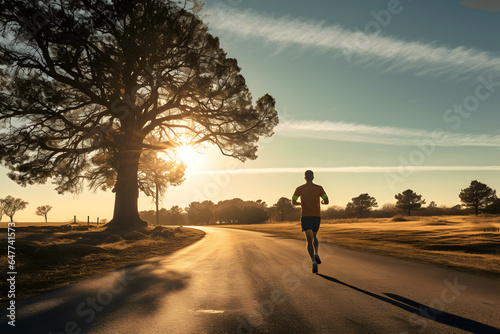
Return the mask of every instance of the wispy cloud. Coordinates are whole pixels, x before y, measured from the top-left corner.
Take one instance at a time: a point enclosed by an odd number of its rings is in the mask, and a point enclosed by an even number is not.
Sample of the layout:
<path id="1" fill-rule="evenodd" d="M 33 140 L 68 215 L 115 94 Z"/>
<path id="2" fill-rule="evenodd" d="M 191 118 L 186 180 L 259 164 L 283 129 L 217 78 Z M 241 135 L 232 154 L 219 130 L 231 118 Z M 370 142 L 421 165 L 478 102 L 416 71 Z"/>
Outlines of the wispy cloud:
<path id="1" fill-rule="evenodd" d="M 302 173 L 306 170 L 310 169 L 317 173 L 385 173 L 400 172 L 402 169 L 406 171 L 409 170 L 416 172 L 437 172 L 441 171 L 445 172 L 458 171 L 500 171 L 500 166 L 408 166 L 404 167 L 400 166 L 354 166 L 352 167 L 312 167 L 290 168 L 264 168 L 246 169 L 224 170 L 198 171 L 186 172 L 191 175 L 202 175 L 225 174 L 241 175 L 252 174 L 265 174 Z"/>
<path id="2" fill-rule="evenodd" d="M 378 34 L 367 35 L 360 31 L 346 29 L 338 25 L 328 25 L 323 22 L 307 21 L 289 17 L 283 17 L 279 18 L 262 15 L 250 10 L 240 11 L 235 9 L 223 10 L 213 8 L 208 10 L 210 28 L 242 38 L 257 38 L 271 44 L 275 44 L 278 49 L 294 46 L 330 52 L 335 55 L 353 57 L 358 61 L 384 67 L 388 70 L 412 71 L 416 74 L 421 75 L 456 77 L 463 77 L 471 73 L 500 72 L 500 58 L 491 53 L 461 46 L 457 47 L 440 46 L 435 43 L 426 43 L 418 41 L 405 41 Z"/>
<path id="3" fill-rule="evenodd" d="M 469 0 L 467 1 L 461 1 L 460 4 L 466 7 L 476 9 L 488 11 L 492 13 L 499 12 L 500 12 L 500 1 L 496 0 Z"/>
<path id="4" fill-rule="evenodd" d="M 500 135 L 476 134 L 460 134 L 442 131 L 432 131 L 403 128 L 384 126 L 374 126 L 359 124 L 341 122 L 319 121 L 289 121 L 279 125 L 276 129 L 276 135 L 297 138 L 307 138 L 349 142 L 403 146 L 414 146 L 424 143 L 429 144 L 431 143 L 436 146 L 452 146 L 461 147 L 466 146 L 489 147 L 500 147 Z"/>

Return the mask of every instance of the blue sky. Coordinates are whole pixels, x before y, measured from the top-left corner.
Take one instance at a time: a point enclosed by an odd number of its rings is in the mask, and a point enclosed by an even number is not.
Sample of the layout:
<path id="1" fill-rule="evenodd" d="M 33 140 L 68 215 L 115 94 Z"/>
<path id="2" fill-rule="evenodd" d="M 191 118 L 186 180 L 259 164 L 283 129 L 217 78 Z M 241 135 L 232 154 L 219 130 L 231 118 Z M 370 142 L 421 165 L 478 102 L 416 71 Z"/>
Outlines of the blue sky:
<path id="1" fill-rule="evenodd" d="M 316 182 L 323 185 L 335 205 L 344 206 L 352 197 L 367 192 L 382 204 L 394 201 L 394 194 L 410 188 L 439 205 L 459 204 L 458 193 L 476 179 L 500 190 L 500 56 L 498 39 L 500 8 L 497 1 L 484 0 L 456 1 L 405 0 L 397 1 L 285 1 L 216 0 L 207 2 L 204 10 L 212 34 L 220 37 L 221 45 L 240 65 L 255 99 L 268 92 L 276 99 L 281 121 L 274 137 L 262 142 L 258 160 L 241 164 L 222 157 L 213 149 L 191 166 L 184 184 L 169 191 L 163 203 L 167 207 L 174 205 L 186 206 L 190 201 L 209 199 L 215 201 L 236 197 L 252 200 L 262 199 L 271 204 L 283 196 L 290 197 L 296 187 L 302 183 L 305 168 L 316 168 Z M 33 205 L 19 215 L 19 220 L 32 218 L 37 205 L 52 204 L 54 216 L 61 220 L 70 219 L 73 213 L 111 218 L 113 199 L 111 194 L 84 194 L 65 203 L 63 209 L 56 204 L 69 199 L 55 194 L 50 186 L 21 189 L 3 176 L 1 180 L 7 193 L 31 199 Z M 141 209 L 151 209 L 150 200 L 141 196 Z"/>

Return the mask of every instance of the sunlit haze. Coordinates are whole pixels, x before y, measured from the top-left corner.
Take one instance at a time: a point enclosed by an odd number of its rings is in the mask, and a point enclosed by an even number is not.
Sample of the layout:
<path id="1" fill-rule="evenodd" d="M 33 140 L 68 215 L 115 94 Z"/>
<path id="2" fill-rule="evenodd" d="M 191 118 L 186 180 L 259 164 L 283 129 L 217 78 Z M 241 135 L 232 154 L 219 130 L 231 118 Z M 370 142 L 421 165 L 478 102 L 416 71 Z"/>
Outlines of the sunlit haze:
<path id="1" fill-rule="evenodd" d="M 176 156 L 183 162 L 187 165 L 187 170 L 191 170 L 196 168 L 196 166 L 200 165 L 206 157 L 202 152 L 191 146 L 187 145 L 183 145 L 175 149 Z"/>

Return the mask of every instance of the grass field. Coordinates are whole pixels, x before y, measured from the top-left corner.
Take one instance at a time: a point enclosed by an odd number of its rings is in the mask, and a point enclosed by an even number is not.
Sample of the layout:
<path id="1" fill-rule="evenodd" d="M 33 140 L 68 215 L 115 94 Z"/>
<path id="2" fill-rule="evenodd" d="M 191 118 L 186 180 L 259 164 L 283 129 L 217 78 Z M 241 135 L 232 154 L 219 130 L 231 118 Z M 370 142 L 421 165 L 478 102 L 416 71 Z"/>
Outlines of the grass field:
<path id="1" fill-rule="evenodd" d="M 376 253 L 424 263 L 428 263 L 495 278 L 500 280 L 500 217 L 450 216 L 443 217 L 397 217 L 390 219 L 351 219 L 322 221 L 318 237 L 320 241 L 337 244 L 352 249 Z M 269 233 L 285 237 L 306 240 L 298 222 L 285 223 L 246 225 L 227 225 L 223 227 L 245 229 Z"/>
<path id="2" fill-rule="evenodd" d="M 15 256 L 15 268 L 18 274 L 16 278 L 16 301 L 91 277 L 102 275 L 111 270 L 142 260 L 159 255 L 168 254 L 173 252 L 203 238 L 205 233 L 197 229 L 166 227 L 150 227 L 143 233 L 135 232 L 119 235 L 106 232 L 104 227 L 67 224 L 38 224 L 41 226 L 23 226 L 16 223 Z M 0 258 L 0 267 L 3 273 L 7 273 L 7 228 L 0 228 L 0 248 L 6 251 Z M 0 305 L 7 301 L 7 280 L 1 280 L 0 285 L 3 292 L 0 296 Z"/>

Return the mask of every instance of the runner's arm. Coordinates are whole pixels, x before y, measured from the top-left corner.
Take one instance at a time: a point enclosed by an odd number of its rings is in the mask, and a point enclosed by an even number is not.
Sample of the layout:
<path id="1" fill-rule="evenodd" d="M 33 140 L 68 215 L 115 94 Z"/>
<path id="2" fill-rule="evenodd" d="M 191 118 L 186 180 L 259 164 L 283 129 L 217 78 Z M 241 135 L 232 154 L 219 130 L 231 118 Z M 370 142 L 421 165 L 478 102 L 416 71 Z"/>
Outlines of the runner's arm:
<path id="1" fill-rule="evenodd" d="M 321 198 L 323 199 L 321 202 L 322 204 L 327 205 L 329 204 L 329 199 L 327 195 L 326 194 L 325 192 L 322 196 L 321 194 Z"/>
<path id="2" fill-rule="evenodd" d="M 297 201 L 300 195 L 300 191 L 299 188 L 297 188 L 294 193 L 292 197 L 292 205 L 296 206 L 301 205 L 301 204 L 302 203 Z"/>

